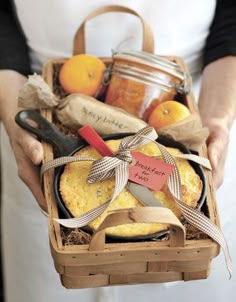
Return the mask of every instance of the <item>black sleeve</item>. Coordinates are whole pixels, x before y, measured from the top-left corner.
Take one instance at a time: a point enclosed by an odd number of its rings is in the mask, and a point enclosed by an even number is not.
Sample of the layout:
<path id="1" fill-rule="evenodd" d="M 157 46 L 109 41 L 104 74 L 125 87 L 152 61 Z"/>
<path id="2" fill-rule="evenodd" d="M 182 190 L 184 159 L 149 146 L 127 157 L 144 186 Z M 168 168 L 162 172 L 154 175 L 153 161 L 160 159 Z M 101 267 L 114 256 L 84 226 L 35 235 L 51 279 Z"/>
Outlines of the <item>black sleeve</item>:
<path id="1" fill-rule="evenodd" d="M 210 32 L 207 40 L 204 57 L 204 66 L 222 57 L 230 55 L 236 55 L 236 0 L 218 0 L 217 3 L 214 19 L 210 29 Z"/>
<path id="2" fill-rule="evenodd" d="M 10 1 L 5 0 L 1 0 L 0 3 L 0 69 L 10 69 L 18 72 L 22 74 L 27 75 L 31 73 L 30 66 L 30 62 L 25 38 L 15 18 Z"/>

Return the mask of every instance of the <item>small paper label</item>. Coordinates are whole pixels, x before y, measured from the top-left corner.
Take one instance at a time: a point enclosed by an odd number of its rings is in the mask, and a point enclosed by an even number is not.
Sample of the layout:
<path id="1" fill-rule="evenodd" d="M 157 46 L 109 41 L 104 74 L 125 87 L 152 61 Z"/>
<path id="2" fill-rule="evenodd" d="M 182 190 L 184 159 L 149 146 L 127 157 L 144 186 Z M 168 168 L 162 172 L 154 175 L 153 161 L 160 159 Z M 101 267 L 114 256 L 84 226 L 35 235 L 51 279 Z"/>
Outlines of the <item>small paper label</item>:
<path id="1" fill-rule="evenodd" d="M 131 152 L 132 156 L 134 160 L 133 164 L 130 165 L 129 172 L 129 180 L 145 186 L 155 191 L 159 191 L 165 183 L 174 168 L 174 166 L 163 161 L 146 155 L 142 153 L 138 152 Z"/>

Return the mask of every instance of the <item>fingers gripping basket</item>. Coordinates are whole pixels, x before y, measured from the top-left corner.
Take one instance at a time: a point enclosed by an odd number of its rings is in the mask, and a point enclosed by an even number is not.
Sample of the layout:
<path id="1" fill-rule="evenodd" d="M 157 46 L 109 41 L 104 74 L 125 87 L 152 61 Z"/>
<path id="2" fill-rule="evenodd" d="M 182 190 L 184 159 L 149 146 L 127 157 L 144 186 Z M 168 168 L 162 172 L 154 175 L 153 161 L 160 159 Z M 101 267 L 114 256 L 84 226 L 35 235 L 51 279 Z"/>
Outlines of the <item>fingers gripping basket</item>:
<path id="1" fill-rule="evenodd" d="M 190 280 L 207 278 L 211 261 L 219 252 L 219 245 L 210 239 L 185 240 L 185 230 L 182 225 L 169 209 L 152 208 L 128 209 L 111 212 L 101 225 L 89 244 L 67 246 L 63 244 L 60 225 L 52 219 L 58 217 L 57 205 L 53 195 L 53 171 L 51 170 L 44 174 L 44 190 L 49 212 L 49 235 L 52 255 L 56 270 L 60 275 L 62 284 L 67 288 L 80 288 L 130 284 L 157 283 L 181 280 L 186 281 Z M 105 243 L 105 229 L 111 226 L 136 222 L 157 222 L 170 224 L 172 228 L 169 240 L 161 241 L 132 242 L 120 243 Z M 143 51 L 153 53 L 153 43 L 152 34 L 148 26 L 137 13 L 130 9 L 118 6 L 108 6 L 97 10 L 88 16 L 75 35 L 74 44 L 74 54 L 85 53 L 85 37 L 84 33 L 86 22 L 100 14 L 116 11 L 133 14 L 140 18 L 143 28 Z M 218 214 L 215 202 L 215 196 L 211 172 L 205 171 L 207 182 L 207 192 L 205 210 L 212 222 L 219 226 Z M 44 77 L 55 93 L 58 93 L 55 86 L 55 72 L 63 63 L 66 59 L 51 60 L 44 68 Z M 189 108 L 191 112 L 199 113 L 191 93 L 183 97 L 183 101 Z M 44 142 L 44 162 L 53 159 L 52 147 Z M 42 115 L 53 122 L 52 110 L 42 110 Z M 179 64 L 184 71 L 186 68 L 182 59 L 175 57 L 167 57 Z M 105 64 L 110 62 L 110 58 L 103 58 Z M 202 148 L 201 154 L 206 156 L 206 149 Z"/>

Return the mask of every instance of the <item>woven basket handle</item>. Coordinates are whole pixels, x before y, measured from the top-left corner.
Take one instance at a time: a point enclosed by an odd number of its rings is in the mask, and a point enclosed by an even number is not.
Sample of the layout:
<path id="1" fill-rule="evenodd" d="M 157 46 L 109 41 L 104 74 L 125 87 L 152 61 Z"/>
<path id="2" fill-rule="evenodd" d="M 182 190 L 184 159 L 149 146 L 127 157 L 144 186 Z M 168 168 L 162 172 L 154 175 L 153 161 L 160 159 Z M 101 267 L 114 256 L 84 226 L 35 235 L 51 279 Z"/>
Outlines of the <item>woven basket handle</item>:
<path id="1" fill-rule="evenodd" d="M 89 250 L 94 251 L 103 250 L 105 246 L 105 232 L 106 228 L 119 225 L 133 223 L 160 223 L 167 224 L 171 225 L 171 229 L 170 238 L 169 242 L 171 247 L 180 247 L 184 246 L 185 238 L 185 229 L 181 223 L 171 210 L 167 208 L 153 207 L 143 207 L 141 208 L 136 208 L 124 209 L 112 211 L 110 213 L 104 220 L 92 238 L 89 246 Z"/>
<path id="2" fill-rule="evenodd" d="M 137 16 L 140 20 L 142 24 L 143 32 L 143 45 L 142 47 L 143 51 L 150 53 L 154 53 L 154 43 L 153 34 L 151 29 L 149 26 L 138 13 L 133 10 L 129 8 L 117 5 L 107 5 L 109 6 L 104 6 L 100 8 L 99 8 L 88 15 L 79 28 L 76 33 L 74 39 L 73 53 L 74 55 L 79 54 L 86 53 L 85 36 L 85 26 L 87 22 L 88 21 L 96 17 L 97 16 L 110 12 L 122 12 L 131 14 Z"/>

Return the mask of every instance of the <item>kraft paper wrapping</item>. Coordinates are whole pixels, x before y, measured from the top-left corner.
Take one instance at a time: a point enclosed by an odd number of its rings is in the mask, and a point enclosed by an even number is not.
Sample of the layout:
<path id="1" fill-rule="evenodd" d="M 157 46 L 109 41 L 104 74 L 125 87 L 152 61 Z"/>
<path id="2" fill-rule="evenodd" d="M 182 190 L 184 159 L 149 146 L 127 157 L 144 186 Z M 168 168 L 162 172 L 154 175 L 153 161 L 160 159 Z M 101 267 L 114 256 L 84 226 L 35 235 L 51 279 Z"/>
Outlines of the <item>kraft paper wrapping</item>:
<path id="1" fill-rule="evenodd" d="M 19 96 L 18 103 L 20 107 L 35 109 L 51 108 L 60 122 L 65 126 L 72 129 L 77 129 L 82 126 L 89 125 L 95 129 L 100 135 L 129 132 L 136 132 L 147 125 L 145 122 L 122 110 L 101 102 L 92 97 L 79 94 L 73 94 L 61 99 L 55 96 L 50 88 L 40 75 L 33 75 L 29 76 L 28 80 L 20 91 Z M 157 130 L 158 134 L 167 136 L 182 143 L 191 150 L 198 151 L 205 142 L 209 134 L 208 128 L 202 126 L 201 120 L 198 113 L 194 113 L 180 122 Z"/>
<path id="2" fill-rule="evenodd" d="M 27 81 L 22 88 L 19 93 L 18 99 L 18 103 L 19 107 L 27 108 L 31 109 L 35 109 L 52 108 L 58 105 L 59 101 L 59 100 L 53 93 L 51 89 L 48 85 L 43 79 L 40 75 L 35 74 L 29 76 Z"/>
<path id="3" fill-rule="evenodd" d="M 61 123 L 71 129 L 77 128 L 87 124 L 93 127 L 95 131 L 102 135 L 118 133 L 135 132 L 145 127 L 147 124 L 143 121 L 129 114 L 123 110 L 114 107 L 100 102 L 95 99 L 91 97 L 79 94 L 72 94 L 67 97 L 64 100 L 56 109 L 56 114 Z"/>
<path id="4" fill-rule="evenodd" d="M 207 127 L 203 127 L 202 124 L 201 119 L 198 113 L 192 113 L 190 116 L 179 122 L 162 128 L 157 131 L 159 135 L 164 135 L 169 137 L 183 144 L 191 150 L 195 151 L 199 151 L 201 147 L 206 141 L 209 135 L 209 131 Z"/>

